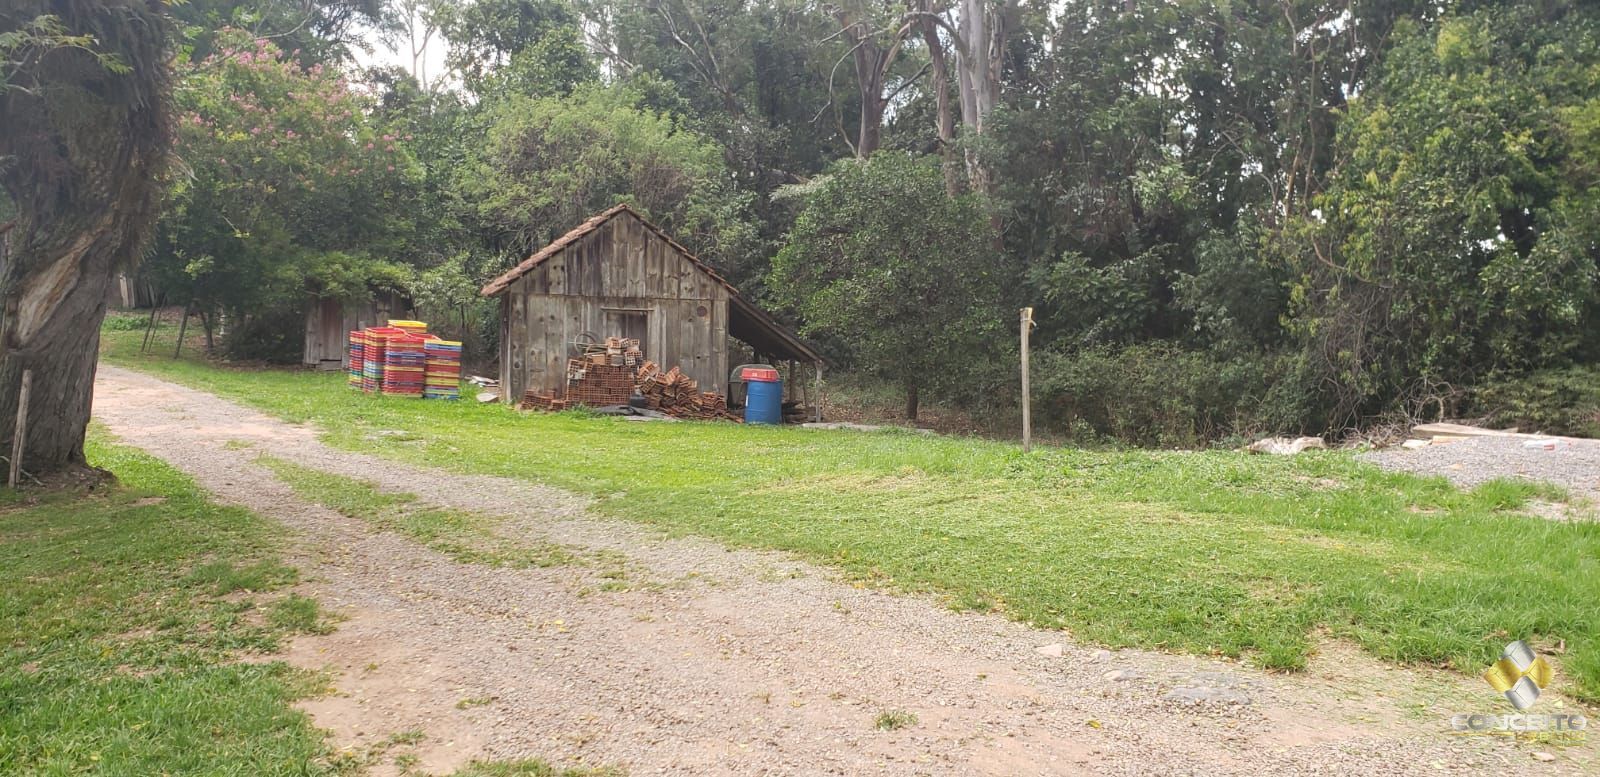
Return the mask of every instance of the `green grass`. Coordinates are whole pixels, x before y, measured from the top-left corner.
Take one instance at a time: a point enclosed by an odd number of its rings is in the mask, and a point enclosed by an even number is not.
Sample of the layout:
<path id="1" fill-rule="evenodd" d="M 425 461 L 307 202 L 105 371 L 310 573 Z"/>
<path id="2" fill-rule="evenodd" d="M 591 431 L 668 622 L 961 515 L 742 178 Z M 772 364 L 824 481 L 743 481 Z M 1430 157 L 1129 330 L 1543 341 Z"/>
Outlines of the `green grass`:
<path id="1" fill-rule="evenodd" d="M 324 774 L 336 771 L 321 735 L 290 703 L 320 689 L 323 678 L 276 663 L 235 663 L 240 654 L 274 652 L 285 635 L 318 626 L 313 599 L 281 599 L 281 589 L 297 581 L 295 571 L 277 562 L 272 547 L 282 538 L 273 527 L 246 511 L 209 504 L 191 481 L 150 457 L 106 443 L 101 434 L 90 435 L 89 460 L 116 473 L 122 484 L 108 493 L 85 496 L 57 495 L 26 503 L 7 491 L 0 501 L 0 774 Z M 278 617 L 286 602 L 295 602 L 296 618 Z"/>
<path id="2" fill-rule="evenodd" d="M 383 399 L 347 390 L 341 375 L 292 371 L 243 371 L 132 354 L 128 337 L 107 333 L 107 358 L 258 407 L 288 420 L 316 423 L 332 445 L 461 471 L 526 478 L 593 495 L 601 512 L 740 545 L 787 550 L 836 567 L 864 583 L 941 595 L 954 606 L 999 612 L 1040 626 L 1064 628 L 1089 642 L 1248 657 L 1266 667 L 1302 668 L 1319 633 L 1348 638 L 1390 662 L 1446 665 L 1476 675 L 1510 639 L 1527 638 L 1537 647 L 1565 641 L 1560 689 L 1593 702 L 1600 692 L 1600 524 L 1548 522 L 1514 512 L 1529 498 L 1550 492 L 1534 485 L 1500 481 L 1463 493 L 1442 480 L 1385 474 L 1338 451 L 1263 458 L 1228 452 L 1037 450 L 1030 456 L 999 442 L 889 432 L 870 434 L 710 423 L 642 424 L 570 414 L 519 414 L 500 406 Z"/>
<path id="3" fill-rule="evenodd" d="M 515 760 L 511 761 L 475 761 L 455 773 L 455 777 L 620 777 L 625 773 L 619 770 L 608 768 L 554 767 L 540 760 Z"/>
<path id="4" fill-rule="evenodd" d="M 423 732 L 397 733 L 369 758 L 337 753 L 292 702 L 326 691 L 327 677 L 279 663 L 241 663 L 240 657 L 275 653 L 286 635 L 332 631 L 316 600 L 285 590 L 299 581 L 297 571 L 279 562 L 275 550 L 286 538 L 281 529 L 247 511 L 210 504 L 191 480 L 150 456 L 107 442 L 104 433 L 90 433 L 89 461 L 116 473 L 120 485 L 103 494 L 20 496 L 0 490 L 0 637 L 0 774 L 210 775 L 215 774 L 328 775 L 361 773 L 392 747 L 415 745 Z M 456 773 L 460 777 L 604 777 L 617 772 L 554 768 L 540 760 L 474 762 Z"/>
<path id="5" fill-rule="evenodd" d="M 514 567 L 545 567 L 579 563 L 585 560 L 569 549 L 553 543 L 511 539 L 494 532 L 500 518 L 471 512 L 438 508 L 422 503 L 415 494 L 382 491 L 369 484 L 314 470 L 279 458 L 262 455 L 257 461 L 272 470 L 301 497 L 370 524 L 376 529 L 399 533 L 461 562 Z"/>
<path id="6" fill-rule="evenodd" d="M 882 711 L 874 720 L 875 728 L 879 730 L 892 731 L 915 725 L 918 721 L 918 716 L 914 713 L 903 710 L 896 709 Z"/>

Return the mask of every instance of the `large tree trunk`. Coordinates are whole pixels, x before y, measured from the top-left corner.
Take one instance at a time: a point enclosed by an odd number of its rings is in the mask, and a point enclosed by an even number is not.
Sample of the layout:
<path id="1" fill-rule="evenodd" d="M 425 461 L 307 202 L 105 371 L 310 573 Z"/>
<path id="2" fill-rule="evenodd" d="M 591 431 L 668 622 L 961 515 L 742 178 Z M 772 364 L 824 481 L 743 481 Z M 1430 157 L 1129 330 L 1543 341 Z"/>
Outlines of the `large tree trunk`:
<path id="1" fill-rule="evenodd" d="M 987 118 L 998 104 L 1005 42 L 1003 9 L 1011 0 L 998 3 L 993 0 L 960 0 L 960 10 L 957 65 L 963 130 L 974 136 L 983 136 Z M 973 190 L 987 194 L 992 188 L 991 176 L 973 145 L 969 144 L 966 153 L 968 179 Z"/>
<path id="2" fill-rule="evenodd" d="M 930 0 L 913 0 L 916 9 L 924 13 L 917 21 L 925 44 L 928 48 L 932 73 L 932 88 L 936 98 L 936 125 L 947 194 L 953 198 L 960 193 L 960 176 L 955 161 L 955 117 L 949 94 L 949 68 L 942 41 L 938 32 L 938 23 L 932 15 L 934 11 Z"/>
<path id="3" fill-rule="evenodd" d="M 48 36 L 34 36 L 4 67 L 8 89 L 0 90 L 0 159 L 0 182 L 17 212 L 0 249 L 0 438 L 10 449 L 22 372 L 33 370 L 23 469 L 40 478 L 86 470 L 82 445 L 89 416 L 101 321 L 105 314 L 108 287 L 116 270 L 134 265 L 157 216 L 161 181 L 170 144 L 170 39 L 167 18 L 159 0 L 111 0 L 89 4 L 67 0 L 23 0 L 21 8 L 0 15 L 0 33 L 14 32 L 41 15 L 54 15 L 70 36 L 87 36 L 95 42 L 92 52 Z"/>
<path id="4" fill-rule="evenodd" d="M 860 118 L 857 147 L 857 156 L 863 159 L 867 158 L 881 146 L 881 135 L 885 109 L 884 101 L 880 98 L 881 87 L 864 81 L 861 85 Z"/>
<path id="5" fill-rule="evenodd" d="M 101 323 L 106 310 L 106 297 L 112 273 L 94 258 L 103 252 L 104 238 L 87 237 L 67 243 L 19 250 L 15 239 L 3 258 L 5 266 L 0 272 L 0 288 L 5 288 L 4 352 L 0 354 L 0 436 L 9 452 L 16 419 L 19 387 L 24 369 L 33 373 L 22 469 L 37 477 L 86 466 L 82 449 L 89 415 Z M 21 278 L 26 249 L 44 260 L 40 269 Z"/>
<path id="6" fill-rule="evenodd" d="M 918 418 L 920 402 L 919 387 L 917 383 L 913 381 L 907 381 L 905 388 L 906 395 L 905 414 L 906 418 L 911 421 L 916 421 Z"/>
<path id="7" fill-rule="evenodd" d="M 879 43 L 878 34 L 864 18 L 858 18 L 855 11 L 837 6 L 831 6 L 832 14 L 840 26 L 845 40 L 851 44 L 850 56 L 853 60 L 859 99 L 859 123 L 855 150 L 858 158 L 866 159 L 881 146 L 882 125 L 890 97 L 884 94 L 888 74 L 911 27 L 908 23 L 890 31 L 886 46 Z"/>

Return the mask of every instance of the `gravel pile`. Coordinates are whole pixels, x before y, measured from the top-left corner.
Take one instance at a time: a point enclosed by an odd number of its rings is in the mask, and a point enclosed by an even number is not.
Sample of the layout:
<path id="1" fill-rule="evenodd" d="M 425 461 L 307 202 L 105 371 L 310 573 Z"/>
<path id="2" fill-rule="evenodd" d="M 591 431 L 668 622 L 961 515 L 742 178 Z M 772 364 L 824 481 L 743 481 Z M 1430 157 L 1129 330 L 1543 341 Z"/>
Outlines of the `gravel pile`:
<path id="1" fill-rule="evenodd" d="M 1600 440 L 1560 440 L 1555 450 L 1527 447 L 1525 439 L 1482 437 L 1463 439 L 1416 449 L 1390 448 L 1365 454 L 1361 457 L 1387 470 L 1442 476 L 1464 487 L 1471 487 L 1496 478 L 1522 478 L 1553 483 L 1569 490 L 1575 495 L 1600 499 Z"/>
<path id="2" fill-rule="evenodd" d="M 344 618 L 330 635 L 297 639 L 287 658 L 298 665 L 332 668 L 338 693 L 303 705 L 338 744 L 360 753 L 379 752 L 373 774 L 400 773 L 395 755 L 415 756 L 425 773 L 447 773 L 474 758 L 540 757 L 556 763 L 619 766 L 631 774 L 719 775 L 1407 775 L 1520 773 L 1549 753 L 1502 737 L 1451 737 L 1445 724 L 1451 712 L 1490 709 L 1493 695 L 1475 678 L 1426 669 L 1402 670 L 1330 641 L 1302 675 L 1270 674 L 1227 660 L 1080 646 L 1062 632 L 1039 630 L 995 616 L 955 613 L 932 598 L 864 590 L 783 554 L 734 550 L 701 539 L 677 539 L 587 513 L 584 499 L 519 480 L 455 475 L 327 448 L 309 427 L 289 425 L 206 394 L 115 368 L 101 367 L 94 413 L 116 436 L 172 463 L 217 496 L 280 521 L 294 531 L 307 592 Z M 626 557 L 624 577 L 608 564 L 520 569 L 461 563 L 303 500 L 254 459 L 263 453 L 414 493 L 434 504 L 498 512 L 518 535 Z M 1539 774 L 1593 774 L 1596 746 L 1558 749 Z M 403 753 L 385 749 L 392 734 L 414 729 L 427 735 Z M 895 731 L 877 728 L 880 715 L 905 712 L 917 721 Z M 1083 580 L 1089 593 L 1117 581 Z"/>

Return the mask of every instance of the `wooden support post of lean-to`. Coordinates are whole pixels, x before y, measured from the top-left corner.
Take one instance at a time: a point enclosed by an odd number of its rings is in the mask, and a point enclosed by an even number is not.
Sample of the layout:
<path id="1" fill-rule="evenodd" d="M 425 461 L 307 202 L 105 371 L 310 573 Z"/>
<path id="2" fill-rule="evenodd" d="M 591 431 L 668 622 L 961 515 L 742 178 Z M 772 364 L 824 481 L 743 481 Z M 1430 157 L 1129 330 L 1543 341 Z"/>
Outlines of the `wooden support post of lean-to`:
<path id="1" fill-rule="evenodd" d="M 21 465 L 25 449 L 29 400 L 31 391 L 32 373 L 31 369 L 25 369 L 22 374 L 18 399 L 17 412 L 13 433 L 13 441 L 9 466 L 8 486 L 16 490 L 22 472 Z"/>
<path id="2" fill-rule="evenodd" d="M 1024 453 L 1031 450 L 1031 402 L 1029 369 L 1030 331 L 1034 324 L 1032 307 L 1021 308 L 1020 314 L 1021 376 L 1022 445 Z"/>
<path id="3" fill-rule="evenodd" d="M 815 399 L 815 421 L 819 423 L 823 422 L 823 366 L 820 361 L 815 364 L 815 370 L 814 385 L 816 398 Z"/>

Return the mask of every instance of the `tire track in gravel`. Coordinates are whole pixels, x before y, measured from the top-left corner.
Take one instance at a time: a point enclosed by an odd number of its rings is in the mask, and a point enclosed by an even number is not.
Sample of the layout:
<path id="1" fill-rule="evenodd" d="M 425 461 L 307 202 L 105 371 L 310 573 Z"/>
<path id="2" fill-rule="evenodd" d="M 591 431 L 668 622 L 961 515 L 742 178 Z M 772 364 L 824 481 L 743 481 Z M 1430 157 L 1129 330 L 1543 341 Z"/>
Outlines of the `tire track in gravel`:
<path id="1" fill-rule="evenodd" d="M 325 606 L 346 618 L 332 635 L 298 638 L 286 656 L 293 664 L 334 669 L 336 694 L 303 705 L 340 745 L 361 751 L 400 731 L 423 730 L 419 768 L 442 774 L 474 758 L 542 758 L 561 765 L 618 766 L 635 775 L 1202 774 L 1206 775 L 1583 773 L 1596 765 L 1593 745 L 1556 751 L 1556 762 L 1534 762 L 1528 747 L 1497 739 L 1452 738 L 1443 731 L 1446 710 L 1487 711 L 1492 699 L 1468 677 L 1385 666 L 1346 646 L 1330 642 L 1305 674 L 1271 675 L 1231 662 L 1130 650 L 1101 651 L 994 616 L 953 613 L 929 597 L 897 596 L 854 587 L 831 572 L 780 553 L 733 550 L 699 539 L 668 539 L 629 523 L 593 515 L 579 496 L 519 480 L 453 474 L 327 447 L 311 427 L 291 425 L 211 395 L 135 372 L 101 366 L 94 414 L 120 439 L 172 463 L 224 502 L 241 505 L 289 526 L 297 539 L 290 553 Z M 262 453 L 417 496 L 436 505 L 503 515 L 518 536 L 622 554 L 657 585 L 599 593 L 599 570 L 584 566 L 514 569 L 465 564 L 301 499 L 255 459 Z M 892 732 L 875 729 L 875 717 L 890 709 L 913 711 L 918 723 Z M 1248 702 L 1184 703 L 1167 697 L 1181 687 Z"/>

